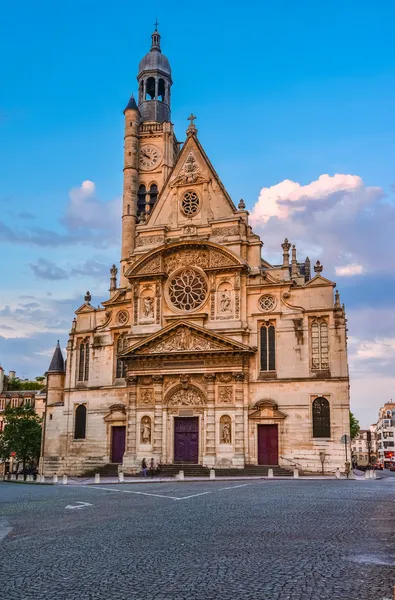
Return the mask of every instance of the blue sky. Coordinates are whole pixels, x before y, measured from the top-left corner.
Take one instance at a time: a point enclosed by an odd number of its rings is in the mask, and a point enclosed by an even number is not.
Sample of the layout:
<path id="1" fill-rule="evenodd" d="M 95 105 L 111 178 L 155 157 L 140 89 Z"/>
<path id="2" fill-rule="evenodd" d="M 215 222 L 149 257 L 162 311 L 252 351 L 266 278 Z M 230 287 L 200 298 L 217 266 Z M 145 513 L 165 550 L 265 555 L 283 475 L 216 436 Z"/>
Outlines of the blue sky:
<path id="1" fill-rule="evenodd" d="M 307 1 L 249 2 L 244 11 L 239 3 L 202 1 L 197 4 L 174 2 L 152 2 L 143 7 L 130 1 L 70 0 L 67 4 L 44 0 L 11 3 L 1 0 L 0 54 L 0 245 L 3 255 L 0 300 L 0 361 L 6 369 L 16 369 L 21 376 L 34 376 L 45 370 L 51 350 L 59 336 L 64 346 L 74 309 L 79 306 L 88 287 L 97 303 L 106 296 L 108 267 L 119 258 L 117 200 L 122 195 L 122 111 L 131 93 L 135 91 L 138 61 L 148 51 L 153 24 L 158 15 L 163 50 L 170 60 L 173 72 L 172 118 L 179 140 L 183 138 L 191 110 L 198 116 L 199 138 L 235 202 L 243 196 L 252 213 L 257 231 L 262 235 L 267 256 L 275 258 L 284 234 L 297 243 L 301 253 L 312 253 L 326 265 L 324 274 L 337 281 L 348 312 L 353 406 L 365 425 L 375 418 L 378 407 L 393 395 L 395 354 L 395 319 L 392 312 L 395 267 L 392 262 L 394 213 L 395 55 L 393 28 L 395 5 L 392 1 L 311 2 Z M 273 187 L 289 180 L 300 184 L 303 197 L 313 192 L 321 209 L 306 206 L 304 223 L 291 210 L 281 218 L 274 202 L 271 213 L 262 218 L 262 205 L 273 197 Z M 94 224 L 73 214 L 72 197 L 79 198 L 82 181 L 93 181 L 98 215 Z M 288 201 L 296 191 L 283 183 L 279 197 Z M 323 175 L 352 175 L 354 180 L 319 180 Z M 114 217 L 109 226 L 99 214 L 100 209 Z"/>

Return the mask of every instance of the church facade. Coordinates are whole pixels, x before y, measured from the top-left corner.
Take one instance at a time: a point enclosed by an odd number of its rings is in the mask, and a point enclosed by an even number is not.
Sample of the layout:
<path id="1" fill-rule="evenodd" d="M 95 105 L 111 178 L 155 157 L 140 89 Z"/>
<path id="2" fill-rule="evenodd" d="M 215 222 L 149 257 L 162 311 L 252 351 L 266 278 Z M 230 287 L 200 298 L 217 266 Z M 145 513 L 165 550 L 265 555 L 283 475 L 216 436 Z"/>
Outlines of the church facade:
<path id="1" fill-rule="evenodd" d="M 296 250 L 286 238 L 281 245 L 282 261 L 277 265 L 270 264 L 261 256 L 262 240 L 252 230 L 243 199 L 235 206 L 200 144 L 192 114 L 183 145 L 176 140 L 170 117 L 172 79 L 170 65 L 160 48 L 160 35 L 156 30 L 152 36 L 152 47 L 139 64 L 137 101 L 132 97 L 125 110 L 121 267 L 111 267 L 109 299 L 98 309 L 91 305 L 89 292 L 76 312 L 68 340 L 66 364 L 58 346 L 48 372 L 48 389 L 42 462 L 43 473 L 79 475 L 108 464 L 119 464 L 125 473 L 138 472 L 143 458 L 163 464 L 194 463 L 216 468 L 242 468 L 248 465 L 297 467 L 307 472 L 321 472 L 323 460 L 326 473 L 344 466 L 344 448 L 339 439 L 349 432 L 349 386 L 345 311 L 334 283 L 323 276 L 319 261 L 312 269 L 309 259 L 298 260 Z"/>

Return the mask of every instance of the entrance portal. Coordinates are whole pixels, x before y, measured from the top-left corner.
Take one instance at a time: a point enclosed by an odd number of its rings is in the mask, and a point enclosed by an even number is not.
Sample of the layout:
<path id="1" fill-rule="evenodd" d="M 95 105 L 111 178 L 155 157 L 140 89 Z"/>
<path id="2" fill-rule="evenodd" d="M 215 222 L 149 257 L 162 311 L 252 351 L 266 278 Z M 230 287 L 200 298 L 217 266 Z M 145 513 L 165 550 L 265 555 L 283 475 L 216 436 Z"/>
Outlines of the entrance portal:
<path id="1" fill-rule="evenodd" d="M 111 454 L 111 463 L 122 463 L 123 457 L 125 449 L 126 426 L 112 426 Z"/>
<path id="2" fill-rule="evenodd" d="M 174 422 L 174 462 L 183 462 L 198 463 L 198 430 L 199 426 L 198 417 L 175 417 Z"/>
<path id="3" fill-rule="evenodd" d="M 278 425 L 258 425 L 258 464 L 265 465 L 278 465 Z"/>

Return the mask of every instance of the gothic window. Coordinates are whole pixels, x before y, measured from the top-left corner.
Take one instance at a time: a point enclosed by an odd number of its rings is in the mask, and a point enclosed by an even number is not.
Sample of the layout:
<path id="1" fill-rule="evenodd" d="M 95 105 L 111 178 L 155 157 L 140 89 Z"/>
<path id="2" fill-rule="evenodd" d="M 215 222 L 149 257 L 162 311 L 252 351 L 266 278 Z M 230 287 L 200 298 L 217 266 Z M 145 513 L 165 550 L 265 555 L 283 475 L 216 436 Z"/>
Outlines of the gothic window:
<path id="1" fill-rule="evenodd" d="M 200 207 L 200 203 L 198 195 L 195 191 L 186 191 L 182 199 L 181 205 L 181 209 L 185 216 L 190 217 L 194 216 L 198 212 Z"/>
<path id="2" fill-rule="evenodd" d="M 145 213 L 146 199 L 146 188 L 143 184 L 139 186 L 138 192 L 137 207 L 137 211 L 138 215 Z"/>
<path id="3" fill-rule="evenodd" d="M 85 439 L 86 435 L 86 406 L 82 404 L 77 406 L 75 413 L 74 435 L 74 439 Z"/>
<path id="4" fill-rule="evenodd" d="M 312 321 L 311 328 L 311 347 L 312 369 L 323 370 L 329 369 L 329 355 L 328 332 L 328 325 L 326 321 L 319 319 Z"/>
<path id="5" fill-rule="evenodd" d="M 264 324 L 260 330 L 260 371 L 275 371 L 276 367 L 275 354 L 275 326 L 272 324 Z"/>
<path id="6" fill-rule="evenodd" d="M 150 76 L 147 80 L 146 85 L 146 91 L 145 100 L 150 100 L 155 99 L 155 78 Z"/>
<path id="7" fill-rule="evenodd" d="M 172 278 L 169 284 L 169 296 L 171 301 L 176 308 L 189 312 L 194 310 L 201 306 L 205 300 L 207 295 L 207 282 L 204 275 L 192 269 L 187 268 L 177 273 L 177 275 Z"/>
<path id="8" fill-rule="evenodd" d="M 122 335 L 118 337 L 117 344 L 117 351 L 116 374 L 116 378 L 124 378 L 126 374 L 126 368 L 125 364 L 122 360 L 118 358 L 118 355 L 125 349 L 126 345 L 126 339 L 124 335 Z"/>
<path id="9" fill-rule="evenodd" d="M 89 341 L 84 340 L 80 343 L 79 350 L 79 360 L 78 377 L 78 381 L 88 381 L 89 377 Z"/>
<path id="10" fill-rule="evenodd" d="M 149 194 L 149 203 L 150 211 L 151 211 L 157 200 L 158 194 L 158 188 L 156 184 L 152 184 L 150 187 Z"/>
<path id="11" fill-rule="evenodd" d="M 313 438 L 330 438 L 330 407 L 329 402 L 326 398 L 318 397 L 313 401 L 312 405 L 313 427 Z"/>
<path id="12" fill-rule="evenodd" d="M 165 101 L 165 83 L 164 79 L 160 78 L 158 84 L 158 99 L 163 102 Z"/>

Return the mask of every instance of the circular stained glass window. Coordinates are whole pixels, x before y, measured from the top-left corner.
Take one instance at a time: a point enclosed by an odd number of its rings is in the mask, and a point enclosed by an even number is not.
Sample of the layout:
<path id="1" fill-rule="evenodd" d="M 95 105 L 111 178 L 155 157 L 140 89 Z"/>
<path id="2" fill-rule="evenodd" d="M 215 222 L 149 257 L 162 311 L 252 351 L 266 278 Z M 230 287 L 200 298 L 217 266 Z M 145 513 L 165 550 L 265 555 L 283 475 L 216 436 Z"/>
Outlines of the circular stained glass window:
<path id="1" fill-rule="evenodd" d="M 176 308 L 189 312 L 194 310 L 201 306 L 206 299 L 207 295 L 207 282 L 204 275 L 192 269 L 185 269 L 180 271 L 170 280 L 169 287 L 169 296 L 170 300 Z"/>
<path id="2" fill-rule="evenodd" d="M 198 195 L 193 191 L 187 191 L 184 195 L 182 199 L 181 205 L 182 211 L 186 216 L 190 217 L 195 215 L 199 211 L 200 205 L 200 201 Z"/>
<path id="3" fill-rule="evenodd" d="M 260 297 L 259 302 L 259 306 L 261 310 L 267 312 L 273 310 L 276 304 L 275 298 L 273 296 L 269 295 L 264 295 Z"/>

